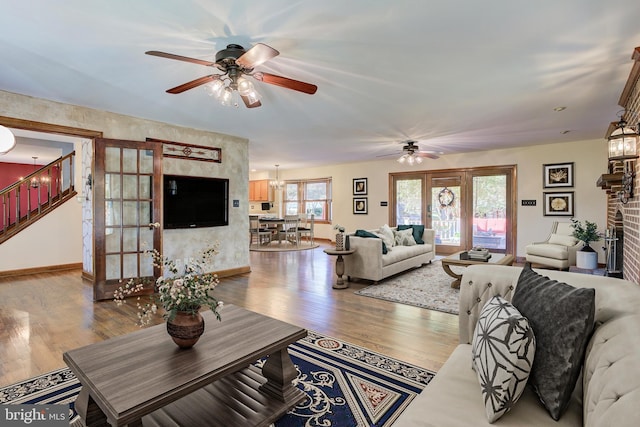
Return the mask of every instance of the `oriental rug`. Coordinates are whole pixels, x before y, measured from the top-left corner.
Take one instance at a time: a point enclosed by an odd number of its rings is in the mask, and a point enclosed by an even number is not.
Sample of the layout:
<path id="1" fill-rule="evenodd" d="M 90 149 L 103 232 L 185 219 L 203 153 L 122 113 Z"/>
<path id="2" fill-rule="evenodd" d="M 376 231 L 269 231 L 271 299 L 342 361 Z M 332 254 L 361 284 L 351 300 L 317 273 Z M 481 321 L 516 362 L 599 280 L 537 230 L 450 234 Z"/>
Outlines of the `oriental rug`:
<path id="1" fill-rule="evenodd" d="M 307 394 L 307 398 L 275 423 L 276 427 L 322 426 L 326 427 L 389 426 L 430 381 L 435 373 L 346 342 L 309 331 L 309 336 L 289 346 L 289 352 L 298 372 L 298 377 L 293 383 Z M 65 368 L 32 378 L 0 389 L 0 404 L 69 404 L 71 425 L 79 425 L 80 421 L 72 406 L 81 387 L 71 370 Z M 261 366 L 265 360 L 259 360 L 255 366 Z"/>
<path id="2" fill-rule="evenodd" d="M 440 260 L 434 260 L 429 264 L 389 278 L 385 280 L 355 292 L 355 294 L 419 307 L 458 315 L 459 309 L 459 290 L 450 287 L 454 279 L 444 272 Z M 454 265 L 451 269 L 456 273 L 463 271 L 464 267 L 460 267 L 458 271 Z"/>

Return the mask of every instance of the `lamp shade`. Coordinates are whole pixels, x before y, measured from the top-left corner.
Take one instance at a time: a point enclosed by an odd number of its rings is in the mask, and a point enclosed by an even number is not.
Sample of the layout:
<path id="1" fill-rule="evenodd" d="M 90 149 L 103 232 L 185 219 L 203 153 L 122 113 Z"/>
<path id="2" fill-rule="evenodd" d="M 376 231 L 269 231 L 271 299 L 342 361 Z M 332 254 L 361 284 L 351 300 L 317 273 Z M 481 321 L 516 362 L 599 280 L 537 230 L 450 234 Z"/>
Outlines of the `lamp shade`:
<path id="1" fill-rule="evenodd" d="M 615 130 L 611 134 L 608 139 L 608 156 L 609 160 L 625 160 L 638 158 L 638 148 L 637 148 L 639 136 L 633 129 L 626 127 L 626 122 L 621 120 Z"/>
<path id="2" fill-rule="evenodd" d="M 0 154 L 4 154 L 10 151 L 15 147 L 16 143 L 15 137 L 11 131 L 7 128 L 1 125 L 0 126 Z"/>

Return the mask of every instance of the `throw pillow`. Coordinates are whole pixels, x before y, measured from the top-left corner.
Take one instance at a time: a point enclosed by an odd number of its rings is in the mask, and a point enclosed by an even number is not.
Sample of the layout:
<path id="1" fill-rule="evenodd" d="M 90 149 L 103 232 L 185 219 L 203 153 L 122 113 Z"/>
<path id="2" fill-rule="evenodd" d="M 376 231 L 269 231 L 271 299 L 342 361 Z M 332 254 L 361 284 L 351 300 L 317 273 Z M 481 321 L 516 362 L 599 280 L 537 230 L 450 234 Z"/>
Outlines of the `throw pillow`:
<path id="1" fill-rule="evenodd" d="M 387 247 L 391 247 L 395 245 L 394 234 L 393 230 L 386 224 L 384 224 L 379 230 L 380 234 L 384 235 L 383 240 L 384 240 Z"/>
<path id="2" fill-rule="evenodd" d="M 413 237 L 417 244 L 424 244 L 424 240 L 422 238 L 424 232 L 425 226 L 423 225 L 416 225 L 414 224 L 410 225 L 402 224 L 397 226 L 397 230 L 402 230 L 410 228 L 412 228 L 413 232 Z"/>
<path id="3" fill-rule="evenodd" d="M 378 236 L 372 233 L 365 230 L 359 229 L 354 233 L 355 236 L 367 238 L 379 238 Z M 388 251 L 388 250 L 383 240 L 382 245 L 382 253 L 387 255 Z"/>
<path id="4" fill-rule="evenodd" d="M 555 234 L 551 234 L 548 240 L 548 243 L 553 244 L 555 244 L 567 246 L 574 246 L 578 241 L 575 237 L 566 235 L 558 234 L 553 233 Z"/>
<path id="5" fill-rule="evenodd" d="M 472 365 L 477 374 L 484 400 L 487 419 L 492 424 L 512 408 L 524 392 L 533 362 L 536 349 L 535 337 L 527 319 L 511 304 L 502 297 L 497 295 L 487 302 L 481 311 L 472 342 Z"/>
<path id="6" fill-rule="evenodd" d="M 416 245 L 416 241 L 413 237 L 413 233 L 412 229 L 405 229 L 407 230 L 394 231 L 395 245 L 400 246 L 400 245 L 405 246 L 411 246 Z"/>
<path id="7" fill-rule="evenodd" d="M 536 335 L 537 351 L 529 382 L 553 419 L 557 421 L 566 409 L 569 403 L 583 364 L 585 349 L 593 329 L 595 310 L 595 290 L 591 288 L 577 288 L 541 275 L 532 270 L 530 263 L 527 263 L 518 279 L 518 283 L 513 296 L 512 303 L 529 321 Z"/>

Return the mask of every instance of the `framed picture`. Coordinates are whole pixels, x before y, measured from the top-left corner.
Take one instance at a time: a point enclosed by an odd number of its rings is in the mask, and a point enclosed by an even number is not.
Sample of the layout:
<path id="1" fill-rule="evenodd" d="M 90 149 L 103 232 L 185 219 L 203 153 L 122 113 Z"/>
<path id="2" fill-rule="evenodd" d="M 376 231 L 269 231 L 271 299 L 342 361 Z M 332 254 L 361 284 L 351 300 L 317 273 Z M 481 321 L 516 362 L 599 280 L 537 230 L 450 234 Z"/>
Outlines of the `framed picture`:
<path id="1" fill-rule="evenodd" d="M 356 178 L 358 179 L 353 179 L 353 195 L 367 195 L 367 178 Z"/>
<path id="2" fill-rule="evenodd" d="M 363 198 L 354 198 L 353 201 L 353 213 L 356 214 L 367 214 L 368 212 L 368 205 L 367 198 L 365 197 Z"/>
<path id="3" fill-rule="evenodd" d="M 544 208 L 544 216 L 561 216 L 574 217 L 574 192 L 544 192 Z"/>
<path id="4" fill-rule="evenodd" d="M 544 188 L 573 187 L 574 185 L 574 165 L 573 161 L 568 163 L 548 164 L 543 165 L 543 172 Z"/>

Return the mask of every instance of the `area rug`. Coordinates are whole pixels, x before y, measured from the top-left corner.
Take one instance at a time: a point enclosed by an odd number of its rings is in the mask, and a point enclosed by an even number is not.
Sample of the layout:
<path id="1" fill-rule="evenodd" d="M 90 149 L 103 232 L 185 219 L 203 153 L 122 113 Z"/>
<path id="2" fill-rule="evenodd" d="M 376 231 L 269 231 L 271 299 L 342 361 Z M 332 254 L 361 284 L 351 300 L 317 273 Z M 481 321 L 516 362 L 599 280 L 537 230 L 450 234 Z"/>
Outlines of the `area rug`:
<path id="1" fill-rule="evenodd" d="M 278 252 L 299 251 L 313 249 L 319 247 L 319 244 L 312 244 L 304 242 L 297 246 L 294 245 L 288 242 L 277 243 L 279 242 L 272 242 L 266 245 L 260 245 L 254 244 L 250 246 L 250 251 L 261 252 Z"/>
<path id="2" fill-rule="evenodd" d="M 324 336 L 310 331 L 306 338 L 290 345 L 289 352 L 298 372 L 295 385 L 306 393 L 308 398 L 275 423 L 276 427 L 320 426 L 324 427 L 389 426 L 432 379 L 435 373 L 334 338 Z M 81 386 L 71 371 L 65 368 L 33 378 L 0 389 L 0 404 L 69 404 L 71 424 L 78 424 L 79 418 L 72 407 Z M 255 366 L 261 366 L 265 360 L 259 360 Z"/>
<path id="3" fill-rule="evenodd" d="M 435 260 L 429 264 L 393 277 L 355 292 L 355 294 L 419 307 L 458 315 L 459 297 L 459 290 L 451 288 L 451 284 L 454 279 L 445 273 L 439 260 Z M 455 266 L 451 268 L 458 273 Z"/>

